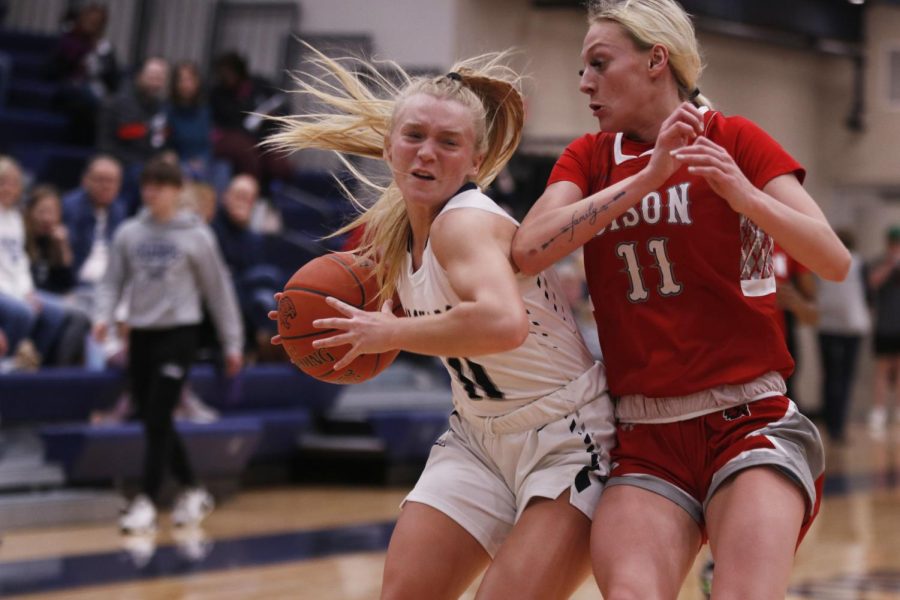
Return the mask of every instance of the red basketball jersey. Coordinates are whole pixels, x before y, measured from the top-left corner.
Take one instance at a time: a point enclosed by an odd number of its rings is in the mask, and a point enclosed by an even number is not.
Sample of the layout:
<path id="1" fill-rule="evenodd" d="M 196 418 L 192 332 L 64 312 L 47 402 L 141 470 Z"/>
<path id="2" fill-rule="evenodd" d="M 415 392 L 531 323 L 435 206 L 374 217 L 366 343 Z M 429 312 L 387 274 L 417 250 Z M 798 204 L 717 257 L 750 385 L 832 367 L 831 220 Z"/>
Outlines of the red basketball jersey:
<path id="1" fill-rule="evenodd" d="M 585 245 L 585 267 L 611 390 L 613 395 L 642 394 L 651 397 L 681 396 L 719 385 L 745 382 L 773 370 L 787 377 L 794 367 L 776 318 L 771 238 L 748 219 L 732 210 L 726 201 L 714 193 L 702 177 L 691 175 L 684 166 L 659 188 L 605 228 Z M 578 185 L 586 197 L 645 168 L 653 146 L 626 140 L 622 134 L 602 132 L 583 136 L 571 143 L 554 167 L 548 182 L 569 181 Z M 752 184 L 760 188 L 777 176 L 793 172 L 802 183 L 805 171 L 777 142 L 749 120 L 709 111 L 705 115 L 705 135 L 730 153 Z"/>

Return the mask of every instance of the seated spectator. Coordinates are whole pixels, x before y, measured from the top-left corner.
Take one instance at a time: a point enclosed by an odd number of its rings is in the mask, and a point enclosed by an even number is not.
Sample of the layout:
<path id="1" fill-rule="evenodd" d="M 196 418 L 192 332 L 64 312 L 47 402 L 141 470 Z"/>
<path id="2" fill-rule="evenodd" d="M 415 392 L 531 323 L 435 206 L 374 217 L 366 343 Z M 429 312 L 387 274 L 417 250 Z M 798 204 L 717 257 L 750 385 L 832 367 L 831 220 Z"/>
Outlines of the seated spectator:
<path id="1" fill-rule="evenodd" d="M 95 1 L 80 6 L 68 28 L 61 36 L 48 64 L 48 76 L 62 85 L 55 101 L 60 111 L 67 115 L 69 122 L 69 137 L 73 144 L 94 145 L 96 137 L 97 118 L 102 102 L 117 91 L 121 75 L 112 45 L 104 36 L 108 20 L 108 7 Z"/>
<path id="2" fill-rule="evenodd" d="M 120 194 L 122 179 L 122 169 L 119 162 L 110 155 L 99 154 L 90 161 L 82 177 L 81 186 L 70 192 L 63 198 L 63 218 L 68 228 L 73 252 L 73 268 L 76 286 L 70 296 L 71 303 L 83 312 L 93 314 L 96 298 L 96 288 L 107 267 L 109 256 L 109 247 L 115 231 L 126 217 L 126 201 Z M 102 345 L 89 336 L 87 348 L 87 367 L 100 371 L 122 354 L 124 338 L 115 329 Z"/>
<path id="3" fill-rule="evenodd" d="M 11 297 L 0 292 L 0 329 L 4 334 L 5 343 L 8 353 L 13 354 L 22 342 L 28 339 L 34 321 L 32 313 L 27 305 L 18 301 Z M 3 217 L 0 216 L 0 228 L 3 224 Z M 0 209 L 0 215 L 2 214 L 2 209 Z"/>
<path id="4" fill-rule="evenodd" d="M 167 115 L 170 135 L 169 145 L 178 155 L 184 173 L 192 180 L 208 181 L 210 172 L 212 157 L 212 124 L 210 112 L 203 90 L 201 74 L 196 64 L 192 62 L 180 62 L 174 69 L 171 85 L 169 106 Z"/>
<path id="5" fill-rule="evenodd" d="M 105 273 L 108 256 L 108 245 L 116 229 L 126 216 L 125 200 L 120 197 L 122 178 L 122 169 L 118 161 L 109 155 L 97 155 L 90 161 L 82 177 L 81 186 L 65 195 L 63 199 L 63 219 L 68 228 L 73 254 L 73 267 L 76 283 L 90 291 Z"/>
<path id="6" fill-rule="evenodd" d="M 91 325 L 90 311 L 80 310 L 68 304 L 65 294 L 71 290 L 74 284 L 73 255 L 66 226 L 62 223 L 62 208 L 58 191 L 51 185 L 38 185 L 29 194 L 25 216 L 26 238 L 26 249 L 31 266 L 32 277 L 39 296 L 42 302 L 53 302 L 63 307 L 67 315 L 67 321 L 59 340 L 56 361 L 63 365 L 80 365 L 84 363 L 84 351 Z"/>
<path id="7" fill-rule="evenodd" d="M 104 103 L 99 119 L 98 144 L 101 151 L 112 155 L 123 164 L 123 192 L 128 200 L 128 215 L 135 213 L 139 205 L 138 180 L 144 163 L 163 149 L 167 143 L 167 117 L 165 103 L 169 73 L 169 67 L 165 58 L 151 57 L 145 60 L 132 84 Z"/>
<path id="8" fill-rule="evenodd" d="M 267 316 L 268 311 L 275 309 L 274 295 L 283 285 L 283 276 L 277 268 L 265 263 L 262 235 L 252 230 L 250 224 L 255 205 L 259 197 L 259 188 L 256 180 L 249 175 L 236 175 L 223 196 L 222 206 L 212 224 L 226 263 L 231 271 L 244 321 L 248 347 L 254 351 L 262 344 L 268 345 L 270 337 L 274 334 L 273 323 Z"/>
<path id="9" fill-rule="evenodd" d="M 218 208 L 218 201 L 215 189 L 211 184 L 200 182 L 190 182 L 183 187 L 182 198 L 184 206 L 192 210 L 199 215 L 204 222 L 211 225 L 216 215 Z"/>
<path id="10" fill-rule="evenodd" d="M 273 152 L 262 152 L 257 145 L 268 132 L 268 125 L 260 115 L 283 115 L 287 109 L 286 96 L 262 78 L 250 75 L 246 62 L 240 55 L 234 52 L 229 52 L 217 57 L 214 66 L 214 84 L 210 92 L 210 103 L 214 128 L 214 155 L 230 162 L 234 172 L 250 174 L 259 182 L 263 190 L 267 190 L 272 179 L 290 179 L 292 172 L 290 162 L 281 154 Z"/>
<path id="11" fill-rule="evenodd" d="M 73 254 L 69 239 L 68 229 L 62 221 L 62 208 L 59 194 L 54 187 L 47 185 L 38 185 L 31 191 L 26 208 L 25 220 L 26 234 L 26 248 L 31 264 L 32 277 L 37 288 L 61 295 L 70 291 L 74 287 Z"/>
<path id="12" fill-rule="evenodd" d="M 24 324 L 23 330 L 34 343 L 45 364 L 54 364 L 58 343 L 68 320 L 67 312 L 60 303 L 46 300 L 36 293 L 25 246 L 25 231 L 22 215 L 18 207 L 23 189 L 22 170 L 15 160 L 4 155 L 0 159 L 0 304 L 6 313 L 15 312 L 17 320 Z"/>

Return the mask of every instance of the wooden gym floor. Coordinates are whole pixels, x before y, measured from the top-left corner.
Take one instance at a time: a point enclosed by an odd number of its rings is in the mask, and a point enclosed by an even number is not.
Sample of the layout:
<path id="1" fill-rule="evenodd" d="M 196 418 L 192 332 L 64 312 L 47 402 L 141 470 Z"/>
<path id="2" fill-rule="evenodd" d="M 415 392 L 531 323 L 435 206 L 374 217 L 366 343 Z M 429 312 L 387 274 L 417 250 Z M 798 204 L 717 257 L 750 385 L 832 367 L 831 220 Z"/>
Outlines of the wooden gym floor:
<path id="1" fill-rule="evenodd" d="M 0 596 L 57 599 L 152 599 L 189 598 L 193 599 L 284 598 L 318 600 L 352 600 L 377 598 L 385 549 L 405 488 L 325 487 L 294 487 L 246 491 L 226 501 L 204 524 L 204 530 L 173 535 L 166 515 L 155 538 L 122 538 L 113 523 L 82 527 L 5 531 L 0 548 Z M 797 555 L 789 599 L 900 600 L 900 425 L 884 439 L 874 440 L 858 425 L 844 446 L 828 448 L 828 477 L 821 515 Z M 700 599 L 696 573 L 688 579 L 678 600 Z M 600 598 L 593 581 L 587 580 L 573 597 L 579 600 Z"/>

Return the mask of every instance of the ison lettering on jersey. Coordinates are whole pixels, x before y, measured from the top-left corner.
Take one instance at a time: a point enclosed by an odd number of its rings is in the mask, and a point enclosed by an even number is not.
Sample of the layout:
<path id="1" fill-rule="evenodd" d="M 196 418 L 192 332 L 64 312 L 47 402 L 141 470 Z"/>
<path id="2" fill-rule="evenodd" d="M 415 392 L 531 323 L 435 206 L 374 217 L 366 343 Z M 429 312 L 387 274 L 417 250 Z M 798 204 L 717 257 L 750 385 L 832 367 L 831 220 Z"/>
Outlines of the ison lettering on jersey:
<path id="1" fill-rule="evenodd" d="M 661 194 L 657 191 L 653 191 L 644 196 L 639 206 L 632 207 L 619 217 L 612 220 L 609 226 L 603 228 L 595 235 L 599 236 L 608 231 L 616 231 L 622 228 L 631 228 L 643 223 L 653 225 L 658 223 L 692 225 L 692 221 L 689 208 L 690 202 L 689 194 L 690 182 L 681 182 L 666 189 L 667 203 L 663 204 Z"/>

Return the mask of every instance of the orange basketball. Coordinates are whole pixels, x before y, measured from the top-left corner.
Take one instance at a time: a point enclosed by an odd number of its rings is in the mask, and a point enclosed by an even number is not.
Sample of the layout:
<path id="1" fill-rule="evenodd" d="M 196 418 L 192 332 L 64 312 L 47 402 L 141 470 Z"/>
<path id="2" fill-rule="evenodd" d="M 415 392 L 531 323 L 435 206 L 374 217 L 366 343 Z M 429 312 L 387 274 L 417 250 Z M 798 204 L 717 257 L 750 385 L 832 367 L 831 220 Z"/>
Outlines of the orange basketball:
<path id="1" fill-rule="evenodd" d="M 331 296 L 357 308 L 369 311 L 379 310 L 380 304 L 377 294 L 379 290 L 372 263 L 347 252 L 320 256 L 305 264 L 288 280 L 278 305 L 278 332 L 283 341 L 282 345 L 293 363 L 305 373 L 317 379 L 331 383 L 350 384 L 366 381 L 384 370 L 395 358 L 399 351 L 360 355 L 341 371 L 335 371 L 332 366 L 350 350 L 350 345 L 317 349 L 312 346 L 313 341 L 341 333 L 340 330 L 315 328 L 312 324 L 315 319 L 345 316 L 325 303 L 326 297 Z"/>

